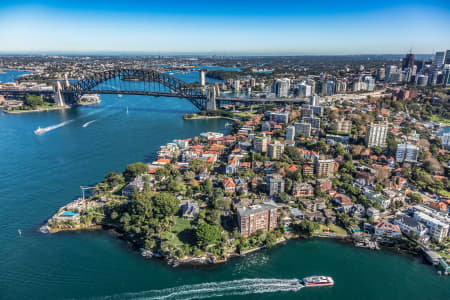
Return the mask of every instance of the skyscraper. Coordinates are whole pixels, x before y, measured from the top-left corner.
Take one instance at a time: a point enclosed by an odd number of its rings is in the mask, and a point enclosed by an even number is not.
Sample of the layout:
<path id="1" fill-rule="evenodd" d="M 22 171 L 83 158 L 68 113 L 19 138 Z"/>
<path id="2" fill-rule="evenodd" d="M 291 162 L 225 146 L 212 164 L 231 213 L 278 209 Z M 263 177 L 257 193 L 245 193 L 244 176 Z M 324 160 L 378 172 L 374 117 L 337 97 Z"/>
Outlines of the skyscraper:
<path id="1" fill-rule="evenodd" d="M 285 79 L 277 79 L 273 82 L 272 87 L 272 92 L 276 94 L 277 97 L 288 97 L 290 86 L 290 80 L 287 78 L 283 78 Z"/>
<path id="2" fill-rule="evenodd" d="M 446 87 L 450 85 L 450 69 L 445 69 L 443 75 L 443 79 L 444 87 Z"/>
<path id="3" fill-rule="evenodd" d="M 450 64 L 450 50 L 447 50 L 445 56 L 444 64 Z"/>
<path id="4" fill-rule="evenodd" d="M 297 90 L 297 95 L 300 97 L 307 97 L 311 96 L 312 91 L 312 87 L 309 85 L 303 82 L 299 84 L 298 83 Z"/>
<path id="5" fill-rule="evenodd" d="M 374 91 L 375 85 L 375 79 L 371 76 L 366 76 L 364 80 L 364 82 L 366 86 L 365 86 L 367 91 Z"/>
<path id="6" fill-rule="evenodd" d="M 391 80 L 392 75 L 398 73 L 398 67 L 395 65 L 388 65 L 390 66 L 386 66 L 385 79 L 386 82 L 390 82 Z"/>
<path id="7" fill-rule="evenodd" d="M 320 106 L 320 97 L 318 95 L 314 94 L 310 96 L 310 105 L 313 106 Z"/>
<path id="8" fill-rule="evenodd" d="M 410 53 L 406 55 L 406 56 L 402 61 L 402 67 L 403 69 L 410 68 L 412 69 L 414 65 L 415 55 L 411 53 Z"/>
<path id="9" fill-rule="evenodd" d="M 445 60 L 445 52 L 443 51 L 439 52 L 436 52 L 434 59 L 433 65 L 437 68 L 439 68 L 444 64 Z"/>
<path id="10" fill-rule="evenodd" d="M 240 80 L 235 80 L 234 82 L 234 86 L 235 92 L 239 92 L 240 90 Z"/>

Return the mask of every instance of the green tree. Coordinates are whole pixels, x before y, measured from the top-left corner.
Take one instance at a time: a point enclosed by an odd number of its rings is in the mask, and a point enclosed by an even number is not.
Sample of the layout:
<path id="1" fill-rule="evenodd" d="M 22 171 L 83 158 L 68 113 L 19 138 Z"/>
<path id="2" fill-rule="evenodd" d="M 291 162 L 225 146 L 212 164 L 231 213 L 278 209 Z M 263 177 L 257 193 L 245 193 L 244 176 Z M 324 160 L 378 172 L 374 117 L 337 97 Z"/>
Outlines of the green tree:
<path id="1" fill-rule="evenodd" d="M 416 193 L 410 193 L 408 196 L 409 200 L 413 203 L 418 204 L 423 202 L 422 196 L 420 194 Z"/>
<path id="2" fill-rule="evenodd" d="M 24 102 L 25 105 L 31 107 L 32 109 L 36 109 L 39 106 L 43 104 L 43 102 L 42 97 L 35 95 L 27 95 Z"/>
<path id="3" fill-rule="evenodd" d="M 159 219 L 163 219 L 174 215 L 178 212 L 180 201 L 172 194 L 165 192 L 155 194 L 152 198 L 153 208 L 154 217 Z"/>
<path id="4" fill-rule="evenodd" d="M 123 174 L 124 178 L 129 182 L 130 181 L 139 175 L 145 174 L 148 173 L 148 166 L 145 164 L 140 162 L 136 162 L 138 163 L 135 163 L 127 165 L 125 170 Z"/>
<path id="5" fill-rule="evenodd" d="M 107 174 L 104 181 L 108 184 L 110 188 L 112 188 L 124 183 L 125 181 L 124 177 L 122 174 L 113 172 L 111 172 Z"/>
<path id="6" fill-rule="evenodd" d="M 213 186 L 212 182 L 208 177 L 204 182 L 203 186 L 205 194 L 210 195 L 214 194 L 213 193 Z"/>
<path id="7" fill-rule="evenodd" d="M 170 171 L 166 168 L 159 168 L 155 173 L 155 178 L 159 181 L 163 180 L 164 178 L 168 178 L 170 175 Z"/>
<path id="8" fill-rule="evenodd" d="M 292 146 L 286 146 L 285 151 L 285 152 L 290 159 L 294 161 L 297 161 L 301 159 L 302 158 L 297 148 Z"/>
<path id="9" fill-rule="evenodd" d="M 294 231 L 299 233 L 304 234 L 308 236 L 312 236 L 315 231 L 319 230 L 320 226 L 319 223 L 307 220 L 304 220 L 297 224 L 295 224 L 292 226 Z"/>
<path id="10" fill-rule="evenodd" d="M 218 227 L 214 225 L 210 225 L 206 223 L 202 223 L 200 224 L 199 224 L 195 232 L 195 237 L 198 244 L 204 247 L 215 243 L 220 240 L 221 236 L 221 235 L 220 231 Z"/>

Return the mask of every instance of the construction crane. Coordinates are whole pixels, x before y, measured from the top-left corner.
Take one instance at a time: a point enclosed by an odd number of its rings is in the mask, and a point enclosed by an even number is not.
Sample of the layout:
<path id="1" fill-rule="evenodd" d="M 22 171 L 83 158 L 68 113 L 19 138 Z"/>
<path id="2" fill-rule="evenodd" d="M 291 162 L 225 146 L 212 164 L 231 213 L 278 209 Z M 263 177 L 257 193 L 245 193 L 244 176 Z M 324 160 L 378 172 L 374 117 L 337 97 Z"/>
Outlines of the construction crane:
<path id="1" fill-rule="evenodd" d="M 84 202 L 85 198 L 85 190 L 88 190 L 96 188 L 97 187 L 90 187 L 84 186 L 80 186 L 80 188 L 82 192 L 82 198 Z"/>

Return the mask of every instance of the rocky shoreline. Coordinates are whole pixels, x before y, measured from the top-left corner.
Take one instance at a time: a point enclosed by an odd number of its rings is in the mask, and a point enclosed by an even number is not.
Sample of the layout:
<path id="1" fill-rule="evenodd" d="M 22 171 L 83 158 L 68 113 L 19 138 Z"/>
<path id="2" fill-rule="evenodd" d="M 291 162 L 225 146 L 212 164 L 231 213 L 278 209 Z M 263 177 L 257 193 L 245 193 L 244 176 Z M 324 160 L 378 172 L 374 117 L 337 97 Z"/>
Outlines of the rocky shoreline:
<path id="1" fill-rule="evenodd" d="M 3 110 L 4 113 L 11 114 L 21 114 L 32 113 L 43 112 L 61 110 L 69 109 L 72 107 L 68 106 L 60 106 L 56 107 L 53 107 L 36 109 L 32 110 Z"/>

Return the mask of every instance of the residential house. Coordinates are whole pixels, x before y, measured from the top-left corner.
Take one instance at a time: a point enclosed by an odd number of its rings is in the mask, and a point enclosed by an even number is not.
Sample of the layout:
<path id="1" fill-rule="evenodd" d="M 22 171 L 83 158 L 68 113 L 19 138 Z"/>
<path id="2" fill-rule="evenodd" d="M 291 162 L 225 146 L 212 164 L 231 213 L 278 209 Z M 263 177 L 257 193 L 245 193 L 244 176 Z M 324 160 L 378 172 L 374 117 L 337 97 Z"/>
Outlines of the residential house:
<path id="1" fill-rule="evenodd" d="M 126 185 L 122 190 L 122 195 L 128 197 L 132 195 L 134 191 L 135 190 L 139 192 L 141 192 L 144 188 L 144 178 L 147 178 L 143 176 L 145 175 L 140 175 L 133 179 L 133 181 Z"/>
<path id="2" fill-rule="evenodd" d="M 190 200 L 182 200 L 179 207 L 180 209 L 181 215 L 183 218 L 195 220 L 198 216 L 200 211 L 198 203 L 194 201 Z"/>
<path id="3" fill-rule="evenodd" d="M 234 193 L 236 189 L 236 187 L 235 183 L 233 179 L 229 177 L 226 177 L 223 181 L 222 183 L 225 191 L 225 193 L 230 194 Z"/>
<path id="4" fill-rule="evenodd" d="M 403 237 L 399 226 L 397 225 L 382 221 L 382 222 L 377 223 L 375 226 L 375 234 L 380 237 L 399 238 Z"/>
<path id="5" fill-rule="evenodd" d="M 351 210 L 353 206 L 353 203 L 351 199 L 347 196 L 343 194 L 338 193 L 336 194 L 335 194 L 332 200 L 340 206 L 340 210 L 346 213 L 349 213 Z"/>

